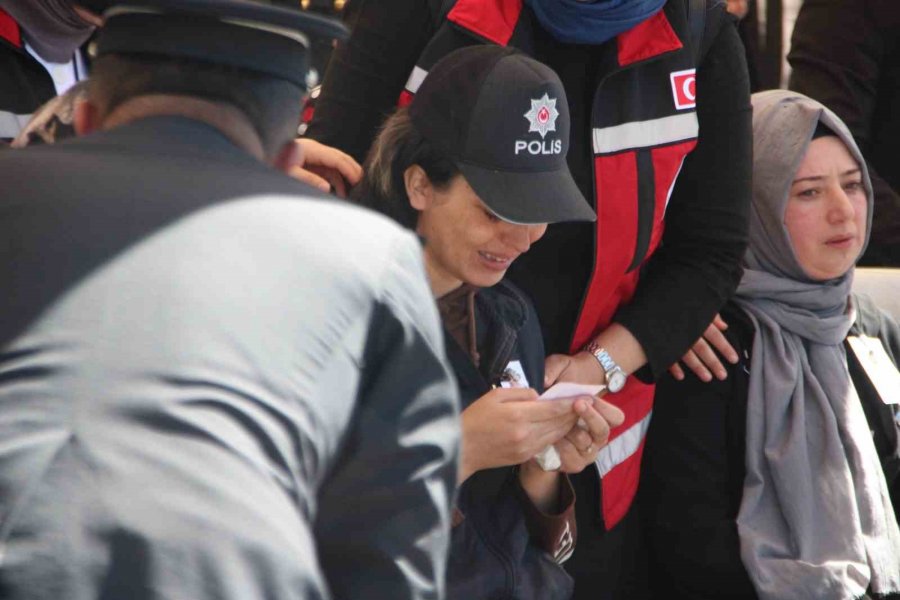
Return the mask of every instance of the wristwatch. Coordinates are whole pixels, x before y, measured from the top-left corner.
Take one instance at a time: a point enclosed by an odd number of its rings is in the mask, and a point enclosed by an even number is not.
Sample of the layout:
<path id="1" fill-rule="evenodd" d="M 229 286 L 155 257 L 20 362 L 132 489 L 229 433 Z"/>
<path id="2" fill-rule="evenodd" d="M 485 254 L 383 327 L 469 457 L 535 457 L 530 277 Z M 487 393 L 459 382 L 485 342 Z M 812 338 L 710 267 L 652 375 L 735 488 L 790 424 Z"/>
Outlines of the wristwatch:
<path id="1" fill-rule="evenodd" d="M 605 349 L 599 346 L 596 341 L 592 341 L 583 348 L 596 358 L 605 373 L 607 390 L 611 393 L 617 393 L 624 387 L 627 377 L 623 370 L 617 364 Z"/>

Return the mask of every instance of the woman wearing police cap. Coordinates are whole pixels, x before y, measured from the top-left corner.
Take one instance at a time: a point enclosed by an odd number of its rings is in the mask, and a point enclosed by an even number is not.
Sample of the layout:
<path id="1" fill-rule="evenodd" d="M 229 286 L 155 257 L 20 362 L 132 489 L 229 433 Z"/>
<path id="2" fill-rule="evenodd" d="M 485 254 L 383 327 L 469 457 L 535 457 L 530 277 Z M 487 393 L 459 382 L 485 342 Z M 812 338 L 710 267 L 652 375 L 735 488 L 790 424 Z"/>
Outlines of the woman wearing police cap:
<path id="1" fill-rule="evenodd" d="M 635 559 L 640 526 L 631 507 L 638 483 L 644 438 L 652 413 L 655 382 L 706 332 L 730 361 L 738 359 L 711 321 L 740 281 L 739 261 L 745 246 L 750 184 L 750 112 L 747 70 L 741 42 L 723 4 L 715 0 L 354 0 L 351 38 L 334 53 L 308 135 L 358 157 L 366 151 L 382 117 L 396 104 L 410 101 L 439 58 L 461 46 L 489 44 L 517 47 L 557 71 L 566 91 L 572 120 L 568 164 L 581 191 L 597 210 L 598 222 L 551 225 L 544 241 L 510 268 L 510 277 L 534 300 L 548 353 L 547 384 L 556 380 L 607 383 L 611 394 L 606 398 L 626 412 L 625 424 L 610 434 L 611 445 L 596 466 L 574 478 L 580 536 L 574 557 L 565 565 L 576 577 L 576 597 L 596 599 L 633 596 L 619 584 Z M 725 370 L 708 344 L 701 341 L 687 356 L 687 364 L 703 378 L 725 377 Z"/>
<path id="2" fill-rule="evenodd" d="M 438 64 L 413 103 L 389 118 L 369 154 L 364 181 L 356 196 L 361 202 L 416 230 L 424 238 L 426 270 L 444 323 L 446 351 L 460 387 L 463 403 L 460 490 L 455 512 L 448 572 L 449 598 L 569 598 L 573 583 L 561 565 L 572 553 L 575 537 L 573 490 L 565 474 L 543 468 L 533 457 L 551 443 L 559 452 L 563 472 L 577 472 L 593 462 L 610 429 L 623 419 L 619 409 L 589 396 L 550 401 L 536 400 L 543 387 L 544 350 L 538 320 L 529 300 L 503 277 L 510 265 L 543 235 L 549 222 L 595 219 L 566 167 L 569 121 L 565 93 L 553 71 L 512 49 L 486 46 L 454 51 Z M 522 120 L 519 112 L 532 112 L 533 120 Z M 581 417 L 584 430 L 575 424 Z"/>

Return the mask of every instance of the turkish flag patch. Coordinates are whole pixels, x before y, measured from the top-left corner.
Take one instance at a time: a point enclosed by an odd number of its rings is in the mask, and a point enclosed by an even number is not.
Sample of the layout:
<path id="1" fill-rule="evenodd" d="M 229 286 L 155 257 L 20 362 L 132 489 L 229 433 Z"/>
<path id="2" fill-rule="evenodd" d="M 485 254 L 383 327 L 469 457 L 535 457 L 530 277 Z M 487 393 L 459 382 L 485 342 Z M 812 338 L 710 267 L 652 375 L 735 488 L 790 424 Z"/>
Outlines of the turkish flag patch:
<path id="1" fill-rule="evenodd" d="M 696 107 L 696 69 L 689 69 L 671 73 L 670 77 L 675 105 L 676 109 L 681 110 Z"/>

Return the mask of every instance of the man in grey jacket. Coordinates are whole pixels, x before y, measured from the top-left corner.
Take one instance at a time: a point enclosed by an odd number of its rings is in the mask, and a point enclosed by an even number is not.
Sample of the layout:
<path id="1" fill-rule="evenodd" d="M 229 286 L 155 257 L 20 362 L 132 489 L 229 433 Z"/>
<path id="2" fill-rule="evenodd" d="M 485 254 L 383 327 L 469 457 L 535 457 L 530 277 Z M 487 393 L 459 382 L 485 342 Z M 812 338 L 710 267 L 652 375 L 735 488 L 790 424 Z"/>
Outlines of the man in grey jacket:
<path id="1" fill-rule="evenodd" d="M 456 393 L 444 363 L 438 323 L 415 238 L 380 217 L 325 197 L 265 165 L 293 165 L 291 137 L 298 121 L 307 34 L 335 34 L 330 23 L 254 3 L 219 0 L 145 0 L 107 12 L 87 104 L 76 109 L 75 129 L 87 136 L 52 147 L 31 148 L 0 155 L 0 283 L 0 597 L 12 599 L 162 598 L 197 599 L 441 598 L 458 436 Z"/>

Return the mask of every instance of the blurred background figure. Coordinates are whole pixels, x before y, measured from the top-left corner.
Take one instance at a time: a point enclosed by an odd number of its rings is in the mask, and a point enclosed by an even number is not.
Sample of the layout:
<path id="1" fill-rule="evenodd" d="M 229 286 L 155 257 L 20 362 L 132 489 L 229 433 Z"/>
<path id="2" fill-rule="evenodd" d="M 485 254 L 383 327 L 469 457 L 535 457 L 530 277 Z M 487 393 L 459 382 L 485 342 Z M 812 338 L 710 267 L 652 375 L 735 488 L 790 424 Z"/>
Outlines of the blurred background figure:
<path id="1" fill-rule="evenodd" d="M 11 142 L 12 148 L 23 148 L 30 145 L 55 143 L 75 135 L 73 122 L 77 104 L 85 100 L 88 80 L 86 72 L 80 72 L 78 82 L 37 108 L 31 116 L 16 115 L 15 124 L 9 131 L 21 126 L 17 135 Z M 357 162 L 344 153 L 311 140 L 296 140 L 298 158 L 288 174 L 325 192 L 332 192 L 341 197 L 346 197 L 349 186 L 357 184 L 361 176 L 361 168 Z M 334 38 L 324 35 L 311 38 L 308 61 L 327 61 L 333 46 Z M 84 4 L 99 12 L 112 4 L 112 0 L 89 0 Z M 102 26 L 102 18 L 76 4 L 77 14 L 87 14 L 90 20 Z M 274 3 L 292 7 L 297 3 L 287 0 Z M 308 90 L 310 78 L 307 74 L 304 84 L 304 91 Z M 89 54 L 76 50 L 76 58 L 86 54 L 89 60 Z M 304 94 L 302 102 L 309 103 L 309 96 Z M 302 123 L 298 130 L 305 127 Z M 66 87 L 60 86 L 59 91 Z"/>
<path id="2" fill-rule="evenodd" d="M 75 110 L 77 104 L 86 100 L 88 83 L 87 78 L 75 84 L 64 93 L 53 98 L 37 109 L 16 137 L 10 143 L 11 148 L 23 148 L 29 145 L 52 144 L 75 136 L 74 121 Z"/>
<path id="3" fill-rule="evenodd" d="M 873 229 L 869 246 L 860 264 L 871 266 L 900 267 L 900 45 L 900 3 L 893 0 L 806 0 L 801 8 L 793 34 L 789 59 L 793 68 L 789 87 L 825 104 L 846 122 L 869 165 L 875 194 Z"/>
<path id="4" fill-rule="evenodd" d="M 331 198 L 283 174 L 298 162 L 294 138 L 305 81 L 309 37 L 342 35 L 339 23 L 257 2 L 218 0 L 141 0 L 107 11 L 86 100 L 75 106 L 73 124 L 80 137 L 61 144 L 0 152 L 0 235 L 5 252 L 0 270 L 0 488 L 0 596 L 6 599 L 210 599 L 441 598 L 457 467 L 459 425 L 456 389 L 444 361 L 437 312 L 431 299 L 417 238 L 388 220 Z"/>

